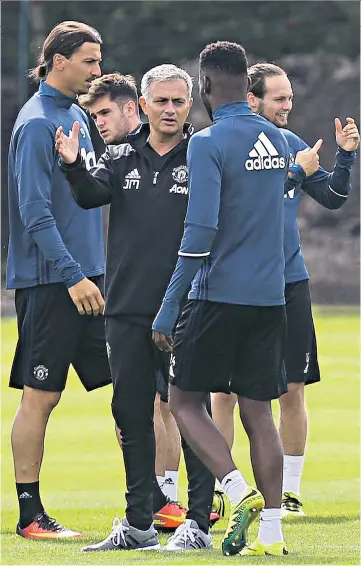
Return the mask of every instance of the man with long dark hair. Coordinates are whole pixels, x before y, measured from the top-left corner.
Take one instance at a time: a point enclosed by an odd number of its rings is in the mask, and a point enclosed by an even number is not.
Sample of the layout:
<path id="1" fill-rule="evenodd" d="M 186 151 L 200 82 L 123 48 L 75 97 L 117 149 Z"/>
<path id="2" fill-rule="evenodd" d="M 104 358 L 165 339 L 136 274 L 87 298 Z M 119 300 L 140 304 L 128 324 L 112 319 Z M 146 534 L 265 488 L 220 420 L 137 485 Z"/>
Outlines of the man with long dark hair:
<path id="1" fill-rule="evenodd" d="M 88 168 L 96 163 L 86 115 L 74 102 L 77 95 L 87 93 L 93 79 L 100 76 L 101 38 L 97 31 L 84 23 L 67 21 L 57 25 L 45 40 L 37 67 L 30 72 L 31 78 L 40 82 L 39 89 L 20 111 L 13 129 L 9 153 L 9 199 L 10 233 L 6 285 L 8 289 L 14 289 L 19 336 L 10 378 L 10 386 L 23 390 L 22 400 L 14 421 L 11 437 L 20 514 L 16 532 L 24 538 L 45 539 L 83 536 L 78 532 L 65 528 L 45 512 L 40 496 L 39 481 L 47 422 L 65 387 L 69 366 L 72 364 L 86 390 L 93 390 L 111 382 L 104 335 L 103 300 L 104 249 L 101 210 L 84 211 L 76 205 L 58 165 L 58 159 L 54 144 L 54 136 L 59 123 L 69 132 L 75 119 L 80 123 L 80 150 Z"/>

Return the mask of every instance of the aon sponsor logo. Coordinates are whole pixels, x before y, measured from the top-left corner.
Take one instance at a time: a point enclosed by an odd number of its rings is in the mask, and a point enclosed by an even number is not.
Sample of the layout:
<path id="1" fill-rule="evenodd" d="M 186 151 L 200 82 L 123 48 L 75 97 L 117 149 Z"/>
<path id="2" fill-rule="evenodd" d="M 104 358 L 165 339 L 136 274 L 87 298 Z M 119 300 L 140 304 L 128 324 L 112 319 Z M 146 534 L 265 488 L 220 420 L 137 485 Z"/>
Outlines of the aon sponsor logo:
<path id="1" fill-rule="evenodd" d="M 172 193 L 188 195 L 188 188 L 187 186 L 183 187 L 179 185 L 175 184 L 169 189 L 170 194 L 171 193 Z"/>
<path id="2" fill-rule="evenodd" d="M 248 171 L 252 171 L 276 169 L 281 169 L 285 167 L 286 161 L 284 157 L 280 156 L 277 150 L 265 134 L 263 131 L 258 136 L 258 138 L 249 154 L 250 159 L 247 159 L 245 163 L 245 167 Z"/>
<path id="3" fill-rule="evenodd" d="M 80 149 L 81 156 L 84 160 L 86 165 L 86 169 L 88 170 L 95 166 L 96 164 L 95 152 L 93 151 L 89 152 L 88 153 L 84 147 Z"/>

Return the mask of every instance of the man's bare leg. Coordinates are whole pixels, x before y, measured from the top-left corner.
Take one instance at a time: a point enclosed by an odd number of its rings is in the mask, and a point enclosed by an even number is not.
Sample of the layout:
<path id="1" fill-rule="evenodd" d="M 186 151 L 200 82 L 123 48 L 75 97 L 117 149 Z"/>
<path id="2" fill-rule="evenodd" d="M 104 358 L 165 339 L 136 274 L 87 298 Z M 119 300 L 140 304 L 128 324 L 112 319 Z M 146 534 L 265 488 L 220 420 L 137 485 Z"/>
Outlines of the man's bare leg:
<path id="1" fill-rule="evenodd" d="M 166 496 L 168 497 L 173 501 L 178 501 L 178 473 L 179 467 L 181 446 L 180 435 L 177 424 L 169 408 L 169 404 L 160 400 L 160 411 L 166 432 L 167 444 L 167 451 L 165 465 L 165 480 L 162 489 Z"/>
<path id="2" fill-rule="evenodd" d="M 39 477 L 43 457 L 45 432 L 50 414 L 61 398 L 61 392 L 50 392 L 37 390 L 24 386 L 22 399 L 14 420 L 11 437 L 15 474 L 20 510 L 20 528 L 24 528 L 32 522 L 33 518 L 44 510 L 41 501 L 39 491 Z"/>
<path id="3" fill-rule="evenodd" d="M 232 524 L 236 524 L 242 511 L 238 504 L 244 498 L 255 499 L 252 508 L 260 511 L 264 503 L 266 508 L 262 511 L 262 518 L 259 536 L 264 543 L 269 544 L 273 541 L 283 541 L 281 526 L 281 503 L 283 452 L 278 432 L 274 424 L 270 401 L 263 402 L 238 397 L 242 422 L 249 439 L 252 465 L 257 486 L 264 498 L 257 492 L 249 488 L 243 476 L 233 462 L 227 442 L 206 411 L 206 393 L 183 391 L 175 386 L 171 386 L 170 405 L 182 435 L 200 459 L 220 481 L 222 488 L 228 496 L 232 505 L 231 515 L 232 519 L 222 544 L 224 553 L 229 553 L 228 549 L 233 548 L 231 540 L 234 535 Z M 240 537 L 246 536 L 240 526 Z"/>
<path id="4" fill-rule="evenodd" d="M 234 408 L 237 402 L 237 395 L 233 393 L 227 394 L 218 392 L 218 393 L 211 393 L 212 415 L 213 420 L 225 438 L 230 449 L 232 450 L 234 439 Z"/>
<path id="5" fill-rule="evenodd" d="M 170 408 L 175 418 L 181 433 L 184 438 L 198 457 L 210 470 L 220 480 L 231 471 L 237 469 L 231 457 L 230 450 L 224 437 L 217 427 L 208 413 L 206 407 L 208 394 L 204 392 L 196 392 L 184 391 L 173 385 L 170 385 Z"/>
<path id="6" fill-rule="evenodd" d="M 154 405 L 154 425 L 156 448 L 155 471 L 158 483 L 162 490 L 165 479 L 166 462 L 168 447 L 168 437 L 166 428 L 161 411 L 161 402 L 159 393 L 156 393 Z"/>
<path id="7" fill-rule="evenodd" d="M 281 396 L 279 400 L 280 404 L 280 415 L 279 430 L 284 452 L 284 460 L 283 493 L 293 493 L 298 496 L 300 495 L 300 486 L 303 467 L 308 425 L 307 413 L 305 405 L 304 388 L 304 383 L 288 383 L 288 392 Z"/>

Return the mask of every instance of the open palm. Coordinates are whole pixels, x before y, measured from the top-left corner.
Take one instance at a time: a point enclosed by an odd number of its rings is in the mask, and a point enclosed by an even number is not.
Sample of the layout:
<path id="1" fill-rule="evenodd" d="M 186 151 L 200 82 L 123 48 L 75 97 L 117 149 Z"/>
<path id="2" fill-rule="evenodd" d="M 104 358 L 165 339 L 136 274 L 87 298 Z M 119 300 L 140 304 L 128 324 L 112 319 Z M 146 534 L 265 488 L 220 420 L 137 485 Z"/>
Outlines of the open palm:
<path id="1" fill-rule="evenodd" d="M 65 135 L 62 126 L 59 127 L 56 132 L 55 145 L 56 149 L 61 157 L 65 163 L 70 164 L 76 161 L 79 149 L 79 144 L 78 137 L 80 125 L 78 121 L 75 121 L 71 130 L 68 137 Z"/>

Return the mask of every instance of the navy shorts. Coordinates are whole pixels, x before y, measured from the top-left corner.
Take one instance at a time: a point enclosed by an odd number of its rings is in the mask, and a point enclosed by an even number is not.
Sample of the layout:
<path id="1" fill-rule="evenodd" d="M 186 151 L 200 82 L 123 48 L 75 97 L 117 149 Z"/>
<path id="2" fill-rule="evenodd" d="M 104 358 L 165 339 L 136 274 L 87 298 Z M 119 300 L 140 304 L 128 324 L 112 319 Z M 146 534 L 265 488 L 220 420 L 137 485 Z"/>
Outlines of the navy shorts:
<path id="1" fill-rule="evenodd" d="M 267 307 L 239 305 L 206 301 L 190 300 L 185 306 L 176 329 L 170 369 L 170 382 L 184 391 L 233 392 L 243 397 L 263 401 L 278 398 L 287 391 L 283 360 L 286 331 L 286 317 L 284 305 Z"/>
<path id="2" fill-rule="evenodd" d="M 80 315 L 70 296 L 64 283 L 57 283 L 15 290 L 15 300 L 18 328 L 18 339 L 10 377 L 10 386 L 21 390 L 25 385 L 34 389 L 61 393 L 65 388 L 70 364 L 73 366 L 85 389 L 90 391 L 111 383 L 111 379 L 105 341 L 104 316 L 96 316 Z M 103 294 L 103 276 L 88 278 L 96 284 Z"/>
<path id="3" fill-rule="evenodd" d="M 287 333 L 285 355 L 285 364 L 288 384 L 292 382 L 309 384 L 321 381 L 317 355 L 317 345 L 314 325 L 311 306 L 311 302 L 308 279 L 295 282 L 287 283 L 285 287 L 286 308 L 287 318 Z"/>

